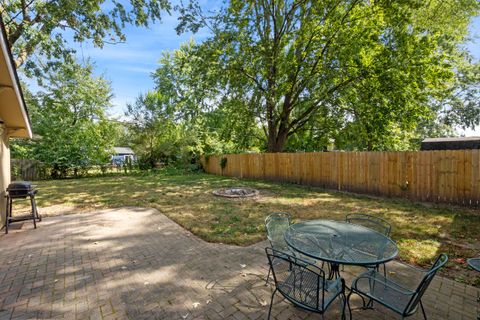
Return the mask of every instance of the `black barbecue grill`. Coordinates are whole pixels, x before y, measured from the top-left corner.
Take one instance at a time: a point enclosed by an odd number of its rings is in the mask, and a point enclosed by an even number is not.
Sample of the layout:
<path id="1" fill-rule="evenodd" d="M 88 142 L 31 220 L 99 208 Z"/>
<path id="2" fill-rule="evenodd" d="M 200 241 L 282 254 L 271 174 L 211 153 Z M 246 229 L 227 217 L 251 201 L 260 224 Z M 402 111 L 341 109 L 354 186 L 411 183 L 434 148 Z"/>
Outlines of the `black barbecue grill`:
<path id="1" fill-rule="evenodd" d="M 6 209 L 5 230 L 8 234 L 8 228 L 10 223 L 21 221 L 29 220 L 33 220 L 34 228 L 36 228 L 36 220 L 41 221 L 41 218 L 38 213 L 35 200 L 35 196 L 37 192 L 34 185 L 29 182 L 25 181 L 16 181 L 11 183 L 10 183 L 7 189 L 6 198 L 7 198 Z M 31 210 L 30 214 L 23 216 L 18 216 L 12 217 L 13 199 L 29 199 L 31 204 Z"/>

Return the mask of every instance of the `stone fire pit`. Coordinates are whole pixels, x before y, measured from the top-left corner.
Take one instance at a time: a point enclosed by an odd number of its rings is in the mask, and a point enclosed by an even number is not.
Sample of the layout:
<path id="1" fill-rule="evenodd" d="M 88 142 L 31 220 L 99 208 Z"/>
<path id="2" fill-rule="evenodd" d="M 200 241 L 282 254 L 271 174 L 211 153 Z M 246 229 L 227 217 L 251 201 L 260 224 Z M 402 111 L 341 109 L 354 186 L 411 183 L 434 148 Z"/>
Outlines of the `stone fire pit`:
<path id="1" fill-rule="evenodd" d="M 255 189 L 251 188 L 238 187 L 234 187 L 232 188 L 223 188 L 215 190 L 212 193 L 216 196 L 231 198 L 244 198 L 257 196 L 259 193 L 259 191 Z"/>

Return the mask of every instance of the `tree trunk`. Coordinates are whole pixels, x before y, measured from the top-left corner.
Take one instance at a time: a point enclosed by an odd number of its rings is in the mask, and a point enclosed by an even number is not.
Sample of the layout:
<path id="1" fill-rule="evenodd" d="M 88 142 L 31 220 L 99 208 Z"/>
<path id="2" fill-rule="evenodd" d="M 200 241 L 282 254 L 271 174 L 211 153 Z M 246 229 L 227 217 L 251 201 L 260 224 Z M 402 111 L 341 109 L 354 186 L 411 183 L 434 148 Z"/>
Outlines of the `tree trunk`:
<path id="1" fill-rule="evenodd" d="M 270 152 L 275 153 L 282 152 L 283 150 L 287 139 L 288 133 L 286 130 L 282 130 L 277 133 L 274 129 L 273 132 L 269 132 L 267 151 Z"/>

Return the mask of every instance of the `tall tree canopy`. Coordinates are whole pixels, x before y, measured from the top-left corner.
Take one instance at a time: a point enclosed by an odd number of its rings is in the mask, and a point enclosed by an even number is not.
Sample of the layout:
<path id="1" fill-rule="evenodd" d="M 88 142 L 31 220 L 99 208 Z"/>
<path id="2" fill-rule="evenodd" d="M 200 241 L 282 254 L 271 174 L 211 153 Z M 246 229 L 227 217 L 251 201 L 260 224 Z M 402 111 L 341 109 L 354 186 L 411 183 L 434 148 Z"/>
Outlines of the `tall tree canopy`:
<path id="1" fill-rule="evenodd" d="M 39 160 L 50 166 L 54 177 L 62 176 L 70 169 L 76 170 L 94 165 L 100 165 L 108 163 L 115 138 L 115 124 L 107 119 L 106 110 L 110 107 L 111 91 L 109 83 L 102 78 L 92 76 L 92 65 L 82 66 L 74 63 L 69 65 L 64 64 L 54 73 L 50 77 L 47 85 L 35 94 L 27 93 L 26 98 L 32 122 L 32 128 L 36 137 L 31 141 L 18 141 L 12 145 L 12 155 Z"/>
<path id="2" fill-rule="evenodd" d="M 117 42 L 126 40 L 122 30 L 126 24 L 133 24 L 139 26 L 147 26 L 149 23 L 160 19 L 162 10 L 171 10 L 168 0 L 127 1 L 105 0 L 9 0 L 1 2 L 0 7 L 8 38 L 8 42 L 16 58 L 17 67 L 26 63 L 27 70 L 38 71 L 39 67 L 32 58 L 32 54 L 37 51 L 51 62 L 57 59 L 63 60 L 70 59 L 71 50 L 66 46 L 64 30 L 72 32 L 75 41 L 92 40 L 96 46 L 102 47 L 105 42 Z"/>
<path id="3" fill-rule="evenodd" d="M 211 66 L 208 56 L 209 52 L 204 52 L 202 47 L 190 41 L 171 53 L 164 53 L 159 61 L 161 65 L 152 76 L 156 85 L 155 90 L 162 95 L 164 110 L 173 118 L 176 123 L 182 123 L 196 132 L 202 132 L 202 141 L 205 141 L 205 152 L 209 153 L 218 148 L 209 148 L 207 136 L 223 141 L 224 146 L 223 151 L 236 151 L 247 150 L 258 144 L 258 140 L 261 135 L 255 122 L 255 115 L 235 106 L 245 101 L 241 91 L 225 91 L 223 84 L 217 81 L 222 77 L 221 70 Z"/>
<path id="4" fill-rule="evenodd" d="M 183 164 L 192 162 L 201 155 L 240 151 L 248 149 L 255 145 L 252 140 L 250 133 L 257 128 L 248 117 L 225 110 L 222 103 L 213 105 L 217 94 L 220 90 L 212 83 L 207 83 L 205 74 L 208 70 L 194 50 L 195 46 L 193 42 L 184 45 L 179 49 L 171 53 L 164 53 L 160 60 L 161 66 L 153 75 L 156 85 L 155 90 L 139 96 L 134 104 L 129 105 L 126 114 L 131 120 L 129 130 L 134 148 L 144 164 L 152 167 L 159 162 L 165 164 L 172 163 Z"/>
<path id="5" fill-rule="evenodd" d="M 263 128 L 268 152 L 283 151 L 290 137 L 304 135 L 306 129 L 314 128 L 334 137 L 340 132 L 357 138 L 357 147 L 371 150 L 385 148 L 384 137 L 394 132 L 413 131 L 419 122 L 437 117 L 439 111 L 457 115 L 456 122 L 467 125 L 478 124 L 478 100 L 472 99 L 476 92 L 478 78 L 460 45 L 466 40 L 470 18 L 479 13 L 480 3 L 475 0 L 439 0 L 425 1 L 403 0 L 334 0 L 316 1 L 294 0 L 232 0 L 226 8 L 213 17 L 204 17 L 199 6 L 194 3 L 184 9 L 178 31 L 191 30 L 195 31 L 202 27 L 209 27 L 214 35 L 196 47 L 196 55 L 204 71 L 196 73 L 205 83 L 217 88 L 214 100 L 206 97 L 204 101 L 211 107 L 222 107 L 226 110 L 255 116 L 254 123 Z M 197 99 L 209 91 L 194 91 Z M 183 88 L 196 88 L 183 81 Z M 461 75 L 460 70 L 471 70 Z"/>

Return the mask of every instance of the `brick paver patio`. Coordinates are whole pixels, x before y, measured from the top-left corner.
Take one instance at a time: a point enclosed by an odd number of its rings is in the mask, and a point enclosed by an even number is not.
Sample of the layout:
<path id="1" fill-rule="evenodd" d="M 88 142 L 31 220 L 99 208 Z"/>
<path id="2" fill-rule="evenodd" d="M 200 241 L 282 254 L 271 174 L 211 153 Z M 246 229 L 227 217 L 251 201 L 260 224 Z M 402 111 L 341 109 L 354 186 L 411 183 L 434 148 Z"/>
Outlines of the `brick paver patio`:
<path id="1" fill-rule="evenodd" d="M 263 249 L 267 244 L 263 242 L 246 248 L 207 243 L 194 236 L 155 210 L 140 208 L 121 208 L 96 212 L 45 218 L 34 231 L 27 221 L 23 228 L 1 236 L 0 271 L 0 319 L 47 319 L 51 318 L 82 319 L 266 319 L 272 286 L 265 286 L 264 281 L 267 271 L 266 259 Z M 476 319 L 477 306 L 477 289 L 439 277 L 432 284 L 424 300 L 429 319 Z M 320 315 L 312 315 L 295 308 L 277 296 L 272 313 L 275 319 L 319 319 Z M 360 300 L 357 296 L 353 301 L 353 319 L 398 319 L 393 314 L 379 307 L 374 310 L 360 310 Z M 340 303 L 334 303 L 326 314 L 326 319 L 339 319 Z M 401 274 L 403 266 L 397 262 L 388 267 L 392 275 Z M 352 273 L 362 269 L 347 269 L 344 273 L 348 285 Z M 413 319 L 422 319 L 419 312 Z"/>

